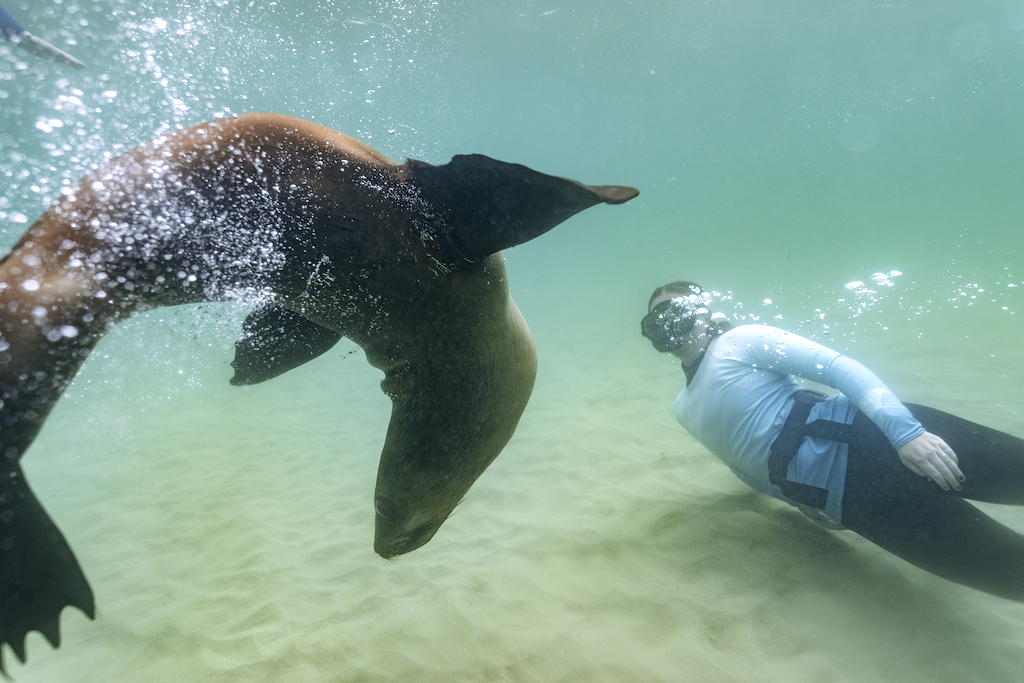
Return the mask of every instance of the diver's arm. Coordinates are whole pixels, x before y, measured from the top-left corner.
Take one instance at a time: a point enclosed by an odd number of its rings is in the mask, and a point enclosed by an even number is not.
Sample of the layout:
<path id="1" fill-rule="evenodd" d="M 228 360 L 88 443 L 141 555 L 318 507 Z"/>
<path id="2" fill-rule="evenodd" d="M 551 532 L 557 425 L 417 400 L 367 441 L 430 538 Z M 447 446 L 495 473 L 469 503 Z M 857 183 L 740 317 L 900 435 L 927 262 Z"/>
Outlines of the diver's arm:
<path id="1" fill-rule="evenodd" d="M 10 14 L 0 7 L 0 34 L 5 40 L 10 40 L 24 32 L 23 28 Z"/>
<path id="2" fill-rule="evenodd" d="M 918 475 L 930 478 L 946 491 L 951 487 L 959 490 L 965 477 L 958 467 L 958 460 L 953 450 L 939 437 L 928 432 L 880 379 L 865 366 L 818 343 L 777 328 L 764 326 L 763 343 L 754 344 L 752 350 L 758 360 L 772 370 L 802 377 L 825 384 L 840 391 L 848 398 L 880 428 L 897 452 L 903 464 Z"/>
<path id="3" fill-rule="evenodd" d="M 865 366 L 823 345 L 790 332 L 769 326 L 757 326 L 757 335 L 752 337 L 748 352 L 756 367 L 769 369 L 779 373 L 795 375 L 829 386 L 843 393 L 882 430 L 894 448 L 898 449 L 925 431 L 921 425 L 883 382 Z"/>
<path id="4" fill-rule="evenodd" d="M 85 64 L 62 50 L 28 32 L 8 13 L 0 6 L 0 35 L 7 40 L 14 43 L 23 49 L 35 55 L 51 61 L 67 64 L 79 69 L 84 68 Z"/>
<path id="5" fill-rule="evenodd" d="M 931 479 L 946 491 L 952 488 L 960 491 L 962 482 L 966 479 L 959 467 L 956 453 L 942 438 L 925 430 L 911 413 L 875 375 L 863 365 L 841 354 L 828 368 L 828 373 L 837 384 L 827 383 L 841 391 L 857 405 L 886 434 L 904 465 L 916 474 Z"/>

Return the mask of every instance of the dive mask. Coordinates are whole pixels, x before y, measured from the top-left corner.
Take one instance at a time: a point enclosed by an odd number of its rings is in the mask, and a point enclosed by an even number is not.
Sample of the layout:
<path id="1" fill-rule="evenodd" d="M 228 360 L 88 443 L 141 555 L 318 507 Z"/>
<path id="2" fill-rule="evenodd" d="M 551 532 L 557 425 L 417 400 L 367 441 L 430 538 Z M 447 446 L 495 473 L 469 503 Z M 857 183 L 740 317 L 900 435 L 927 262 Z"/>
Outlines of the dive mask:
<path id="1" fill-rule="evenodd" d="M 697 296 L 677 297 L 659 303 L 641 320 L 642 335 L 650 340 L 658 352 L 669 352 L 675 351 L 683 346 L 689 333 L 694 326 L 698 312 L 705 309 Z"/>

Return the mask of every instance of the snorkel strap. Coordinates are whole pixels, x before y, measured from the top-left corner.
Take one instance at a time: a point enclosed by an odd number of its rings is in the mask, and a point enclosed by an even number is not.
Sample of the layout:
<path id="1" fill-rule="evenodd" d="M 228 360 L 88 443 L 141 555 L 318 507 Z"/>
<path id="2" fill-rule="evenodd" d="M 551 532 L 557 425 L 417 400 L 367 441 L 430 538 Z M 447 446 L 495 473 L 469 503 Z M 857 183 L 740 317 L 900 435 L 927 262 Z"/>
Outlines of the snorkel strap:
<path id="1" fill-rule="evenodd" d="M 686 386 L 689 386 L 695 377 L 700 365 L 712 343 L 720 336 L 733 328 L 732 324 L 726 321 L 713 319 L 708 324 L 708 332 L 710 339 L 705 347 L 689 367 L 684 363 L 680 365 L 687 379 Z"/>
<path id="2" fill-rule="evenodd" d="M 687 366 L 684 362 L 680 365 L 686 377 L 686 386 L 688 387 L 693 380 L 702 361 L 707 351 L 707 347 L 698 355 L 698 356 L 691 365 Z M 708 345 L 710 347 L 710 341 Z"/>

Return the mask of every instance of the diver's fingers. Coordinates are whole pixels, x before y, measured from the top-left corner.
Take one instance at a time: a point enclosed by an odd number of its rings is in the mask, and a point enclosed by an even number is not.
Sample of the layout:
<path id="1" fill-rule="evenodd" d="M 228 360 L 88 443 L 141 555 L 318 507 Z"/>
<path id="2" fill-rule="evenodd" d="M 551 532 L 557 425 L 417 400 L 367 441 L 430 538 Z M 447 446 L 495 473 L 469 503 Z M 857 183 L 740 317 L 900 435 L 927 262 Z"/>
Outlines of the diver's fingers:
<path id="1" fill-rule="evenodd" d="M 928 478 L 928 474 L 916 464 L 908 460 L 903 460 L 903 464 L 915 474 L 919 476 L 924 478 Z"/>
<path id="2" fill-rule="evenodd" d="M 959 468 L 959 460 L 951 448 L 946 451 L 940 451 L 937 455 L 940 460 L 952 474 L 956 480 L 961 482 L 966 481 L 966 477 Z"/>
<path id="3" fill-rule="evenodd" d="M 951 488 L 958 490 L 963 489 L 955 475 L 946 464 L 937 459 L 922 464 L 921 467 L 930 479 L 931 479 L 942 488 L 947 491 Z"/>
<path id="4" fill-rule="evenodd" d="M 85 68 L 85 64 L 72 56 L 49 43 L 33 35 L 27 31 L 23 31 L 17 38 L 17 44 L 27 51 L 38 56 L 54 62 L 63 63 L 79 69 Z"/>
<path id="5" fill-rule="evenodd" d="M 960 490 L 959 483 L 967 480 L 959 467 L 959 460 L 952 448 L 940 437 L 929 433 L 930 447 L 929 460 L 948 483 L 955 489 Z"/>

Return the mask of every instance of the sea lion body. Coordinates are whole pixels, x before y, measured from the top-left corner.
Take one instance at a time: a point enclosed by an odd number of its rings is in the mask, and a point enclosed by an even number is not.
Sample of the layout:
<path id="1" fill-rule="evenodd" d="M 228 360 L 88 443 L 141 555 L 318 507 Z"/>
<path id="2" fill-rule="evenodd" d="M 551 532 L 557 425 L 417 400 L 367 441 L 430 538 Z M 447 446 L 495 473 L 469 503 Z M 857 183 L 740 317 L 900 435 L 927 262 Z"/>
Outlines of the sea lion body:
<path id="1" fill-rule="evenodd" d="M 280 115 L 250 114 L 205 124 L 144 143 L 91 173 L 38 220 L 0 263 L 0 558 L 0 637 L 24 660 L 24 634 L 36 628 L 57 646 L 59 610 L 70 604 L 93 616 L 93 595 L 68 545 L 29 490 L 18 463 L 52 407 L 98 340 L 117 322 L 151 307 L 233 299 L 258 300 L 237 345 L 233 384 L 260 382 L 311 359 L 345 335 L 363 347 L 369 362 L 385 372 L 382 387 L 394 404 L 377 478 L 375 549 L 386 558 L 409 551 L 427 542 L 512 435 L 531 393 L 537 361 L 529 329 L 511 298 L 500 250 L 541 234 L 577 211 L 600 202 L 621 203 L 637 193 L 628 187 L 589 187 L 476 155 L 457 157 L 442 167 L 409 160 L 400 166 L 359 141 L 316 124 Z"/>

